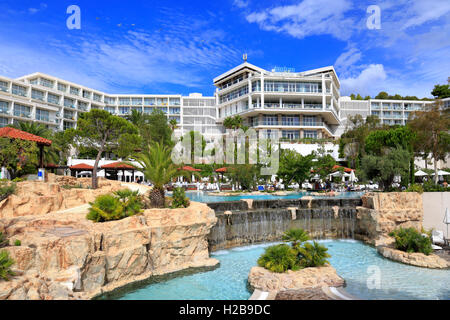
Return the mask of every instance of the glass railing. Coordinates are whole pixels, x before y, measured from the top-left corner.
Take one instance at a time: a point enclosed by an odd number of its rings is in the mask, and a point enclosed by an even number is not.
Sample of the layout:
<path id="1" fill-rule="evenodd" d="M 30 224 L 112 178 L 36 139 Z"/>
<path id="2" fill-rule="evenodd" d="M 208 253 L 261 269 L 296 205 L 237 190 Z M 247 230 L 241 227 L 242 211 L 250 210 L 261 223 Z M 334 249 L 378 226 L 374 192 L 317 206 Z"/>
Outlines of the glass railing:
<path id="1" fill-rule="evenodd" d="M 281 125 L 284 126 L 300 126 L 300 121 L 282 121 Z"/>
<path id="2" fill-rule="evenodd" d="M 26 112 L 14 111 L 14 116 L 27 118 L 31 118 L 31 114 L 30 112 Z"/>
<path id="3" fill-rule="evenodd" d="M 0 91 L 7 92 L 8 92 L 8 87 L 0 86 Z"/>
<path id="4" fill-rule="evenodd" d="M 322 109 L 322 104 L 304 104 L 304 109 Z"/>
<path id="5" fill-rule="evenodd" d="M 7 109 L 0 109 L 0 114 L 10 114 L 9 110 Z"/>

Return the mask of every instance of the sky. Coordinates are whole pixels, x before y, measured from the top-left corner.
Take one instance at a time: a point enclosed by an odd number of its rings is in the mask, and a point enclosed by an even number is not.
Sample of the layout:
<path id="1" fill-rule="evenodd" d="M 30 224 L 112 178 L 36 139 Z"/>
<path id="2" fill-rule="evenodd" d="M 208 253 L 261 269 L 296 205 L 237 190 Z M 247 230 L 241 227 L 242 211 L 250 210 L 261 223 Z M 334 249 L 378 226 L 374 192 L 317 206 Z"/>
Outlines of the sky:
<path id="1" fill-rule="evenodd" d="M 413 95 L 420 97 L 431 97 L 430 93 L 435 84 L 445 84 L 450 76 L 450 0 L 396 0 L 372 1 L 340 0 L 266 1 L 262 0 L 180 1 L 91 1 L 48 1 L 0 0 L 0 75 L 13 78 L 36 72 L 42 72 L 108 93 L 125 94 L 187 94 L 196 91 L 210 96 L 214 93 L 213 78 L 242 63 L 242 54 L 247 52 L 248 62 L 268 70 L 277 67 L 295 68 L 297 72 L 333 65 L 340 79 L 342 95 L 357 93 L 374 96 L 382 90 L 390 94 Z M 68 29 L 66 22 L 71 15 L 66 12 L 70 4 L 80 7 L 80 29 Z M 368 10 L 369 5 L 377 5 L 380 10 L 379 28 L 369 28 L 367 21 L 372 21 L 373 11 Z"/>

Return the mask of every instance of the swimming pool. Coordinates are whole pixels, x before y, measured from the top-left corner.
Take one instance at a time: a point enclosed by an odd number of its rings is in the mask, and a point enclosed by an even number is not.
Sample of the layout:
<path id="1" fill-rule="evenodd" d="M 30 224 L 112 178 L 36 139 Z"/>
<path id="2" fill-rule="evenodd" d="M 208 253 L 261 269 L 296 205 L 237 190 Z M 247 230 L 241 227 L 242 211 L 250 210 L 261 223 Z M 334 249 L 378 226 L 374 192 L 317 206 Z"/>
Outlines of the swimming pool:
<path id="1" fill-rule="evenodd" d="M 337 271 L 346 281 L 346 291 L 355 296 L 364 299 L 450 299 L 450 270 L 438 270 L 421 268 L 397 263 L 381 257 L 374 248 L 354 240 L 319 240 L 319 242 L 327 246 L 331 255 L 330 262 Z M 241 247 L 213 252 L 211 256 L 220 260 L 220 267 L 212 271 L 197 273 L 179 277 L 116 294 L 113 298 L 127 300 L 188 300 L 192 299 L 207 300 L 215 300 L 248 299 L 251 294 L 247 289 L 247 278 L 251 267 L 255 266 L 258 258 L 271 243 Z M 377 281 L 371 281 L 378 272 L 380 281 L 377 288 Z M 367 284 L 368 280 L 371 288 L 369 289 Z"/>
<path id="2" fill-rule="evenodd" d="M 214 195 L 213 193 L 207 193 L 200 191 L 190 191 L 185 194 L 191 201 L 208 203 L 209 202 L 237 201 L 244 199 L 266 200 L 275 199 L 296 199 L 301 198 L 305 196 L 310 196 L 313 194 L 310 192 L 300 192 L 292 193 L 285 195 L 277 195 L 269 194 L 253 195 L 251 194 L 247 195 L 243 194 L 239 195 L 227 196 Z M 360 198 L 365 192 L 343 192 L 338 195 L 333 197 L 328 197 L 329 198 L 335 198 L 339 199 L 344 198 L 351 199 L 356 198 Z M 314 198 L 328 198 L 325 196 L 321 196 L 313 195 Z"/>

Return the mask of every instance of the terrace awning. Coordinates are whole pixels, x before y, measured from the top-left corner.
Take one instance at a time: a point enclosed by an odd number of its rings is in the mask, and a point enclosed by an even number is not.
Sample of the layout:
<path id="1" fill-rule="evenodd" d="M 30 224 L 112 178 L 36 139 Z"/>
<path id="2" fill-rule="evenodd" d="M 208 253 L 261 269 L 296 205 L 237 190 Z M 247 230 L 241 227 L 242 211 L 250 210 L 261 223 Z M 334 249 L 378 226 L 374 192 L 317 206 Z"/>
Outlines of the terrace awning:
<path id="1" fill-rule="evenodd" d="M 225 167 L 221 167 L 223 168 L 219 168 L 214 171 L 217 172 L 222 173 L 227 172 L 228 169 Z"/>
<path id="2" fill-rule="evenodd" d="M 190 166 L 184 166 L 180 168 L 177 170 L 181 170 L 193 172 L 198 172 L 202 170 L 198 169 L 197 169 Z"/>

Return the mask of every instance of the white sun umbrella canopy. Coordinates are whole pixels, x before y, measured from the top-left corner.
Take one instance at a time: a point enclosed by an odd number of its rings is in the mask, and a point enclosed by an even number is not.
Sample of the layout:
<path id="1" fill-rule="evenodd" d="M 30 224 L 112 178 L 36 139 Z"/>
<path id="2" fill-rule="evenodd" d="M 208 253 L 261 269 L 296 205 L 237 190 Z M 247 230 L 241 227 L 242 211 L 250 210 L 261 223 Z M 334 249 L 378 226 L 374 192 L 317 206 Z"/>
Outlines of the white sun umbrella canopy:
<path id="1" fill-rule="evenodd" d="M 413 175 L 420 177 L 427 176 L 429 175 L 425 172 L 421 170 L 419 170 Z"/>
<path id="2" fill-rule="evenodd" d="M 450 173 L 442 170 L 439 170 L 437 174 L 438 174 L 438 176 L 450 175 Z M 433 173 L 432 175 L 434 176 L 435 174 Z"/>
<path id="3" fill-rule="evenodd" d="M 350 181 L 353 182 L 357 181 L 357 178 L 356 178 L 354 170 L 352 170 L 350 174 Z"/>

